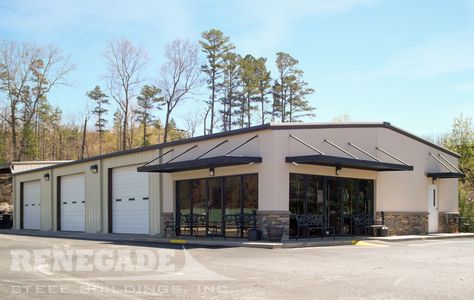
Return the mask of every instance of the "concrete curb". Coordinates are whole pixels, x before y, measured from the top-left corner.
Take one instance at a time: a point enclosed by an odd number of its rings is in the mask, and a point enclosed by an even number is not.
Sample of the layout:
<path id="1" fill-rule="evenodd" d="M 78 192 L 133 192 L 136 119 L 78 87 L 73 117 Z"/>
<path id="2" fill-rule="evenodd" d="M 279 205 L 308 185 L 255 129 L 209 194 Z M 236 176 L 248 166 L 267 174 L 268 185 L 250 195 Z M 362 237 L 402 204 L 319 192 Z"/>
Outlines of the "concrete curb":
<path id="1" fill-rule="evenodd" d="M 458 233 L 456 234 L 437 234 L 418 236 L 408 236 L 388 237 L 384 238 L 380 237 L 370 237 L 369 236 L 368 241 L 373 241 L 396 242 L 406 241 L 423 240 L 437 240 L 446 239 L 469 238 L 474 238 L 474 233 Z"/>
<path id="2" fill-rule="evenodd" d="M 446 234 L 437 234 L 422 236 L 376 237 L 370 237 L 367 239 L 356 239 L 352 238 L 342 239 L 323 239 L 305 240 L 285 242 L 254 242 L 243 240 L 208 240 L 190 239 L 168 238 L 163 238 L 152 236 L 144 236 L 113 234 L 90 234 L 86 233 L 58 232 L 33 231 L 19 230 L 6 230 L 2 229 L 0 234 L 24 236 L 84 240 L 131 244 L 146 244 L 155 245 L 160 244 L 187 245 L 209 247 L 243 247 L 269 249 L 288 249 L 310 247 L 323 247 L 338 246 L 355 245 L 379 241 L 384 242 L 398 242 L 420 240 L 432 240 L 462 238 L 474 238 L 474 233 Z"/>

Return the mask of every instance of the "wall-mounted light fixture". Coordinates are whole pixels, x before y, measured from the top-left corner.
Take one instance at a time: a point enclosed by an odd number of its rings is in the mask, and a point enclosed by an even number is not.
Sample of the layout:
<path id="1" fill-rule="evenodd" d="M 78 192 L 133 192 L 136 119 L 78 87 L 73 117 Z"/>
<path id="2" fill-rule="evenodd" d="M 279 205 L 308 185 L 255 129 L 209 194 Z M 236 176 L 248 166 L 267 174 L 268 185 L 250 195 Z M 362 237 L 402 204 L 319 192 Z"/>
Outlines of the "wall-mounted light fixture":
<path id="1" fill-rule="evenodd" d="M 337 168 L 336 166 L 336 174 L 338 177 L 341 173 L 342 167 L 338 166 Z"/>
<path id="2" fill-rule="evenodd" d="M 90 168 L 91 172 L 94 173 L 98 173 L 98 165 L 91 165 Z"/>
<path id="3" fill-rule="evenodd" d="M 50 175 L 51 174 L 47 173 L 43 175 L 43 178 L 47 181 L 51 180 L 50 179 Z"/>
<path id="4" fill-rule="evenodd" d="M 209 170 L 209 176 L 211 176 L 211 177 L 215 175 L 215 168 L 213 167 L 212 166 Z"/>

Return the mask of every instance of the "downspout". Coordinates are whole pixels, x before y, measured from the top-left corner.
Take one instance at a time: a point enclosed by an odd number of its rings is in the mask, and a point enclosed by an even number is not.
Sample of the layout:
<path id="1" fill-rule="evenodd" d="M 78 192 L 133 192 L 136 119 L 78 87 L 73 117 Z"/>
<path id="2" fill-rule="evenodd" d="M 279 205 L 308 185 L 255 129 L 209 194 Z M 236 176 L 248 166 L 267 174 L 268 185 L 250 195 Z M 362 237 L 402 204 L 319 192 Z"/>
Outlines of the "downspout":
<path id="1" fill-rule="evenodd" d="M 57 221 L 56 218 L 54 217 L 58 214 L 54 214 L 54 209 L 56 205 L 57 207 L 57 198 L 54 202 L 55 196 L 54 181 L 55 179 L 53 175 L 53 169 L 51 168 L 49 172 L 50 176 L 50 182 L 49 180 L 50 186 L 51 209 L 50 207 L 51 214 L 51 219 L 50 217 L 51 223 L 50 225 L 51 231 L 55 231 L 55 222 L 57 225 Z M 41 198 L 41 188 L 40 190 L 40 200 Z M 40 214 L 41 216 L 41 212 L 40 210 Z"/>
<path id="2" fill-rule="evenodd" d="M 158 230 L 159 228 L 158 235 L 162 236 L 161 235 L 162 233 L 163 205 L 163 173 L 159 172 L 158 174 L 159 179 L 159 183 L 158 190 L 159 188 L 158 194 L 159 208 L 159 212 L 158 217 L 159 215 L 158 224 Z M 159 152 L 159 156 L 161 156 L 164 149 L 160 148 L 158 154 Z M 164 161 L 163 160 L 161 157 L 159 160 L 159 164 L 160 164 Z"/>
<path id="3" fill-rule="evenodd" d="M 98 233 L 104 232 L 103 227 L 104 206 L 103 201 L 103 160 L 99 158 L 98 162 L 99 174 L 98 172 L 99 178 L 99 200 L 100 204 L 99 211 L 99 218 L 96 217 L 95 221 L 97 222 L 98 220 L 99 224 L 97 232 Z"/>
<path id="4" fill-rule="evenodd" d="M 12 174 L 12 200 L 13 208 L 12 206 L 13 212 L 13 228 L 18 229 L 17 226 L 17 216 L 16 218 L 17 210 L 17 199 L 16 194 L 17 196 L 16 180 L 16 176 Z"/>

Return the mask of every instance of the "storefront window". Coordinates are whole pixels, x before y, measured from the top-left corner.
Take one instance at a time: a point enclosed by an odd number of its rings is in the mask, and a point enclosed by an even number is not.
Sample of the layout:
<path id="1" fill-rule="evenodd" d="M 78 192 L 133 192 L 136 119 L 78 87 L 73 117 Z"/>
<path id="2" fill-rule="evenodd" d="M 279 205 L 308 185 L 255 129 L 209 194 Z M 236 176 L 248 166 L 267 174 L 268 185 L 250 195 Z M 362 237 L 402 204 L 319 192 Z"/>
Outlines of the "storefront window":
<path id="1" fill-rule="evenodd" d="M 318 176 L 312 175 L 290 174 L 290 182 L 289 201 L 290 211 L 293 216 L 290 220 L 290 235 L 297 235 L 297 228 L 296 215 L 314 215 L 321 216 L 324 221 L 325 226 L 334 227 L 336 234 L 353 234 L 358 232 L 357 224 L 354 223 L 355 216 L 365 216 L 361 219 L 369 219 L 373 217 L 374 197 L 374 180 Z"/>
<path id="2" fill-rule="evenodd" d="M 182 235 L 196 235 L 238 237 L 245 237 L 252 225 L 249 217 L 258 207 L 258 174 L 250 174 L 248 175 L 243 175 L 179 181 L 176 183 L 177 199 L 176 203 L 177 207 L 177 222 L 181 222 L 178 227 L 177 234 Z"/>

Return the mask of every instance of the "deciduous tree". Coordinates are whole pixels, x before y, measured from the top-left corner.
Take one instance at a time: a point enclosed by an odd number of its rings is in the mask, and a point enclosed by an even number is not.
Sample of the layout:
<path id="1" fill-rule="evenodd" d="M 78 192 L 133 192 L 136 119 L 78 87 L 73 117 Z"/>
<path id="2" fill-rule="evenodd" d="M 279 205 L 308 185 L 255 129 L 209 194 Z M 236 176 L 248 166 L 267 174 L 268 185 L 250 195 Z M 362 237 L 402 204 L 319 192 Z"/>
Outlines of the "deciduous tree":
<path id="1" fill-rule="evenodd" d="M 121 141 L 123 150 L 127 149 L 129 145 L 127 146 L 129 122 L 132 102 L 136 95 L 140 86 L 144 80 L 142 74 L 148 58 L 144 48 L 134 46 L 128 39 L 120 39 L 109 42 L 107 49 L 104 55 L 106 59 L 108 67 L 108 73 L 105 77 L 107 80 L 108 87 L 111 97 L 117 102 L 122 114 L 122 134 Z"/>
<path id="2" fill-rule="evenodd" d="M 161 67 L 161 74 L 159 82 L 159 87 L 161 88 L 166 108 L 165 119 L 164 142 L 168 141 L 171 114 L 176 106 L 191 96 L 194 90 L 201 85 L 200 79 L 201 71 L 198 59 L 198 48 L 187 40 L 176 39 L 165 47 L 165 55 L 167 62 Z"/>

